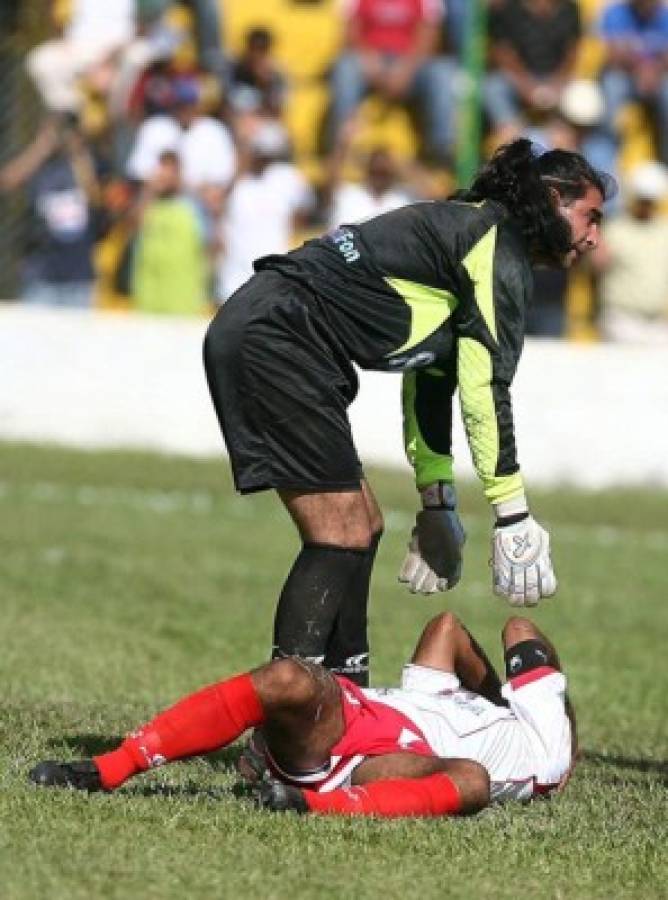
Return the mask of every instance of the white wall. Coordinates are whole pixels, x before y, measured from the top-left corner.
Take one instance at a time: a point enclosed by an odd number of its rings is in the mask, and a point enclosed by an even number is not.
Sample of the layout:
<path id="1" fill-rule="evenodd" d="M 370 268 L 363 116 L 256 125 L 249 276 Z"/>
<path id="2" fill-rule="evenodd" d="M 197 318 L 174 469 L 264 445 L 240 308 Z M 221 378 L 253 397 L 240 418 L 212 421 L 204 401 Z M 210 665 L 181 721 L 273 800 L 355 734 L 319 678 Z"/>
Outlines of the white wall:
<path id="1" fill-rule="evenodd" d="M 124 447 L 147 448 L 198 456 L 218 455 L 224 450 L 208 394 L 201 359 L 201 345 L 207 322 L 200 320 L 28 308 L 0 304 L 0 439 L 50 441 L 84 447 Z M 519 459 L 529 484 L 571 483 L 586 486 L 651 483 L 668 486 L 668 349 L 597 345 L 587 346 L 528 340 L 513 389 Z M 357 444 L 363 462 L 403 466 L 398 376 L 362 372 L 360 394 L 350 411 Z M 459 476 L 471 475 L 469 456 L 460 427 L 454 436 Z"/>

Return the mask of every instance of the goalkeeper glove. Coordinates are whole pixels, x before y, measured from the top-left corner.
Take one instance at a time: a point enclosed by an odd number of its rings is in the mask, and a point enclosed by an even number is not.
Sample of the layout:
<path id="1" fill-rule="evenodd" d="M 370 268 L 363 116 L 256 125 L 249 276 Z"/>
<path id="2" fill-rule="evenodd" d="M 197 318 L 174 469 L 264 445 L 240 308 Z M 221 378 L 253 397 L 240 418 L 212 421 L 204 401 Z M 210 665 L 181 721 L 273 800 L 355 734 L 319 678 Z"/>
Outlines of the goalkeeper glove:
<path id="1" fill-rule="evenodd" d="M 523 498 L 496 505 L 497 520 L 493 535 L 492 546 L 493 589 L 495 594 L 506 598 L 511 606 L 536 606 L 541 598 L 554 595 L 557 589 L 557 583 L 550 557 L 550 541 L 548 532 L 537 523 L 529 513 Z"/>
<path id="2" fill-rule="evenodd" d="M 462 550 L 465 540 L 465 532 L 456 510 L 456 494 L 453 486 L 443 482 L 437 482 L 421 490 L 423 510 L 418 513 L 406 556 L 399 572 L 399 581 L 408 585 L 411 592 L 427 594 L 451 589 L 460 581 L 462 565 Z"/>

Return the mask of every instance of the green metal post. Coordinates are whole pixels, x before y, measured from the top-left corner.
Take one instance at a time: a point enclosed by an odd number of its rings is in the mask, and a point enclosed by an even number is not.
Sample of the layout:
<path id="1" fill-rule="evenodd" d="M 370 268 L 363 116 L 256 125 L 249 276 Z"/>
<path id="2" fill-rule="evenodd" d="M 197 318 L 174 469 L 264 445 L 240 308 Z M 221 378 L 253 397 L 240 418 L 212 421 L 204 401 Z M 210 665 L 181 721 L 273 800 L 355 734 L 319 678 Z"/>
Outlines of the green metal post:
<path id="1" fill-rule="evenodd" d="M 462 66 L 462 84 L 458 106 L 458 132 L 456 166 L 457 183 L 459 187 L 467 187 L 471 182 L 480 163 L 480 146 L 482 134 L 481 85 L 485 71 L 486 57 L 486 29 L 487 21 L 486 0 L 468 0 L 466 7 L 466 25 L 464 39 Z"/>

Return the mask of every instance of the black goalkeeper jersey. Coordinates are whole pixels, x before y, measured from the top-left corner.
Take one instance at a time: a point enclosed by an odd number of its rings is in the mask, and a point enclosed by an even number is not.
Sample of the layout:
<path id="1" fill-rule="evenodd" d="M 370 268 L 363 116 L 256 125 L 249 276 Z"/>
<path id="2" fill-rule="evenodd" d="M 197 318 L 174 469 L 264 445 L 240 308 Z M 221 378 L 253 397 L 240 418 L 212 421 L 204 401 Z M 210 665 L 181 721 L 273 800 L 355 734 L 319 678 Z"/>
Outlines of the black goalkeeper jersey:
<path id="1" fill-rule="evenodd" d="M 526 307 L 532 290 L 531 266 L 522 235 L 504 207 L 492 201 L 477 203 L 452 200 L 416 203 L 360 223 L 345 225 L 285 255 L 264 257 L 256 262 L 256 269 L 274 269 L 308 286 L 318 311 L 349 358 L 363 368 L 404 372 L 403 394 L 406 452 L 415 468 L 418 488 L 436 480 L 452 480 L 451 435 L 451 397 L 458 387 L 463 418 L 475 466 L 490 502 L 500 502 L 523 491 L 516 458 L 509 389 L 523 346 Z"/>

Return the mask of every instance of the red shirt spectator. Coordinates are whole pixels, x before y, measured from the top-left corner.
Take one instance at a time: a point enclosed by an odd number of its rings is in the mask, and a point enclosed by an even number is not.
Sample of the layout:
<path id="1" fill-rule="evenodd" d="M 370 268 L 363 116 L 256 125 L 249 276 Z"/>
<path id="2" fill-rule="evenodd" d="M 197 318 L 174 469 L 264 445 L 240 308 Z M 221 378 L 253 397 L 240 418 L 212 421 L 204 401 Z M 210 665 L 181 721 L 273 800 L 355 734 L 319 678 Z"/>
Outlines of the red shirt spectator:
<path id="1" fill-rule="evenodd" d="M 446 164 L 454 144 L 454 85 L 458 68 L 454 61 L 438 53 L 443 15 L 443 0 L 343 0 L 346 23 L 344 49 L 331 70 L 330 147 L 334 146 L 343 126 L 352 123 L 359 104 L 367 92 L 373 92 L 391 102 L 407 103 L 412 110 L 417 111 L 423 129 L 423 154 Z"/>
<path id="2" fill-rule="evenodd" d="M 351 43 L 361 48 L 375 50 L 379 52 L 403 55 L 414 50 L 417 32 L 421 24 L 438 25 L 443 15 L 442 3 L 437 0 L 346 0 L 346 15 L 349 23 Z"/>

